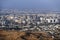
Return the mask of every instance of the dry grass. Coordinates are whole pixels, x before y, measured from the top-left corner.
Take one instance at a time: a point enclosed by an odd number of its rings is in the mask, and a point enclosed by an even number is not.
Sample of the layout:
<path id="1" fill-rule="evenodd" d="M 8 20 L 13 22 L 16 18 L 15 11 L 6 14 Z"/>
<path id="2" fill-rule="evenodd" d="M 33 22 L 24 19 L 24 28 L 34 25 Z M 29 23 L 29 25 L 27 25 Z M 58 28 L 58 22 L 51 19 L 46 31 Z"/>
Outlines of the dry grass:
<path id="1" fill-rule="evenodd" d="M 48 36 L 47 33 L 43 32 L 35 32 L 27 33 L 29 32 L 25 33 L 27 32 L 23 32 L 12 30 L 14 31 L 8 31 L 0 30 L 0 40 L 54 40 L 50 37 L 52 36 Z"/>

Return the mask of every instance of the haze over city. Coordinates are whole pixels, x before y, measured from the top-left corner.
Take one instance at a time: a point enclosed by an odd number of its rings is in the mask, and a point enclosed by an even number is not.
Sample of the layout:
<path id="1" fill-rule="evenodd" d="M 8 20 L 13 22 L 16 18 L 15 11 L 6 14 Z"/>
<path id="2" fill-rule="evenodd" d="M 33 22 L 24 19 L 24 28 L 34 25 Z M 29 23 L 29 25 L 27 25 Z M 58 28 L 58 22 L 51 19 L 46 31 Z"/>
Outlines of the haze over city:
<path id="1" fill-rule="evenodd" d="M 24 9 L 22 10 L 27 9 L 34 9 L 47 10 L 56 11 L 60 11 L 60 0 L 0 0 L 0 9 L 20 9 L 20 10 Z"/>

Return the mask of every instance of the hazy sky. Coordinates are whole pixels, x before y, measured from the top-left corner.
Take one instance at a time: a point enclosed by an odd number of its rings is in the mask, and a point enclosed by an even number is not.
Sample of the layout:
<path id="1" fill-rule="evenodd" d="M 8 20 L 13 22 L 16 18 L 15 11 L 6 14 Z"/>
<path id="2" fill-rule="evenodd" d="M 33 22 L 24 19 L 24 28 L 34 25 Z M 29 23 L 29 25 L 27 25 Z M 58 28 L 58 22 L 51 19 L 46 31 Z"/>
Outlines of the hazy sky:
<path id="1" fill-rule="evenodd" d="M 1 0 L 0 3 L 0 8 L 4 8 L 8 9 L 6 8 L 11 9 L 11 8 L 14 9 L 40 9 L 53 10 L 59 10 L 60 12 L 60 0 Z"/>

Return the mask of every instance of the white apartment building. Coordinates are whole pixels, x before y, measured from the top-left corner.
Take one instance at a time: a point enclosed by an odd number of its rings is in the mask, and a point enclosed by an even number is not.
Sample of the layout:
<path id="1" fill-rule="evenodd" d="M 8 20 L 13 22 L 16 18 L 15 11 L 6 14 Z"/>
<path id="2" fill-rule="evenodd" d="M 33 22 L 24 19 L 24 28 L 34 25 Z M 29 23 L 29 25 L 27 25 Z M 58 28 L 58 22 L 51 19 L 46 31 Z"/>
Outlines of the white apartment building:
<path id="1" fill-rule="evenodd" d="M 45 20 L 49 23 L 58 23 L 59 22 L 58 19 L 50 18 L 51 19 L 47 19 Z"/>

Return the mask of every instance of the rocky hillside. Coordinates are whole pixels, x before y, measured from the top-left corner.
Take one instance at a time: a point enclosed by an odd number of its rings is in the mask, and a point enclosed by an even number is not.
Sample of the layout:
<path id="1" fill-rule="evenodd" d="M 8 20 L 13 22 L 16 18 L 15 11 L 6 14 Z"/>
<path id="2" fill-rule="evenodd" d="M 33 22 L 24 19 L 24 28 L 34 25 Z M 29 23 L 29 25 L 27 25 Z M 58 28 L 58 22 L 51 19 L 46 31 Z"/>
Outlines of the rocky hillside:
<path id="1" fill-rule="evenodd" d="M 23 32 L 12 30 L 14 31 L 8 31 L 0 30 L 0 40 L 53 40 L 53 38 L 46 33 L 44 32 Z"/>

